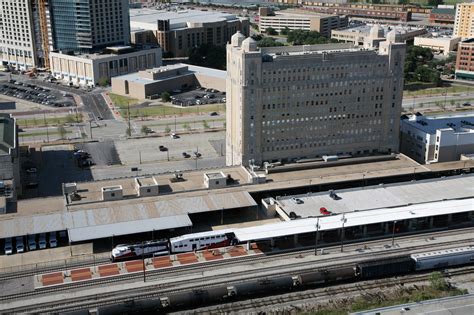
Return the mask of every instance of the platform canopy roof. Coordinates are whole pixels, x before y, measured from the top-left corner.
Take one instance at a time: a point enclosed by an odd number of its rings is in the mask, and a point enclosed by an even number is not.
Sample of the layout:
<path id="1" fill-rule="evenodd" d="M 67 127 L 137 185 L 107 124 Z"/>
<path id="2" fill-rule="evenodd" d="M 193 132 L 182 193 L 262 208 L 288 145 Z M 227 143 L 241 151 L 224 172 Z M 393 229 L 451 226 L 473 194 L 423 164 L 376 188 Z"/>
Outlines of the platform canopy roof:
<path id="1" fill-rule="evenodd" d="M 390 208 L 384 208 L 362 211 L 339 214 L 316 218 L 297 219 L 289 221 L 258 226 L 245 228 L 235 229 L 236 238 L 241 242 L 262 240 L 299 234 L 315 232 L 317 223 L 319 223 L 319 231 L 324 231 L 338 229 L 342 228 L 343 223 L 345 228 L 386 222 L 400 221 L 404 220 L 465 212 L 474 211 L 474 198 L 433 202 Z"/>

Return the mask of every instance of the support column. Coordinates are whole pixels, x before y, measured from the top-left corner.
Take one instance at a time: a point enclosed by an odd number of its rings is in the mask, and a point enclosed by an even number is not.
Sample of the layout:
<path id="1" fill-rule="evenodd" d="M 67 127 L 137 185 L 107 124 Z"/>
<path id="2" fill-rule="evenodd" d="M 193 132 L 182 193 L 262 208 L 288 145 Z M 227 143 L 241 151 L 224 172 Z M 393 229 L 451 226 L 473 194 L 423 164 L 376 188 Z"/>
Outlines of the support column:
<path id="1" fill-rule="evenodd" d="M 408 222 L 408 228 L 409 230 L 413 230 L 413 219 L 410 219 Z"/>
<path id="2" fill-rule="evenodd" d="M 298 236 L 296 233 L 294 236 L 294 246 L 296 247 L 298 243 Z"/>
<path id="3" fill-rule="evenodd" d="M 271 237 L 270 242 L 271 247 L 274 247 L 275 245 L 275 241 L 273 237 L 272 239 Z"/>
<path id="4" fill-rule="evenodd" d="M 364 225 L 363 228 L 363 236 L 364 238 L 367 237 L 367 232 L 368 228 L 367 225 Z"/>
<path id="5" fill-rule="evenodd" d="M 384 234 L 388 234 L 389 232 L 389 222 L 385 222 L 384 224 L 385 224 L 384 230 Z"/>
<path id="6" fill-rule="evenodd" d="M 434 225 L 434 217 L 430 217 L 429 220 L 429 228 L 432 229 Z"/>
<path id="7" fill-rule="evenodd" d="M 448 214 L 447 217 L 447 222 L 448 226 L 452 224 L 452 214 Z"/>

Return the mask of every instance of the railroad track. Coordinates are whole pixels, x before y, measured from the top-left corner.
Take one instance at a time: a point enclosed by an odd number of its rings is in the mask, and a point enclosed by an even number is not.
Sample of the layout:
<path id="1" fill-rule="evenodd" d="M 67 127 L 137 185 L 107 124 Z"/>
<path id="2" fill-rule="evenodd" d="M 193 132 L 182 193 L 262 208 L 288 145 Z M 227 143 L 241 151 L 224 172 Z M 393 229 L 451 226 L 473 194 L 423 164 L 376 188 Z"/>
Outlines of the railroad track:
<path id="1" fill-rule="evenodd" d="M 338 296 L 348 296 L 371 290 L 380 290 L 381 287 L 394 287 L 399 285 L 414 284 L 424 281 L 429 281 L 430 273 L 424 273 L 422 274 L 415 274 L 394 278 L 394 277 L 383 279 L 372 280 L 347 284 L 332 285 L 327 287 L 295 292 L 291 294 L 285 294 L 233 302 L 208 307 L 204 307 L 193 310 L 193 314 L 210 313 L 224 313 L 233 311 L 237 309 L 241 312 L 246 312 L 251 313 L 257 310 L 265 310 L 261 308 L 291 303 L 308 299 L 323 299 L 325 298 L 334 299 Z M 448 277 L 470 274 L 474 272 L 474 266 L 447 270 L 443 274 Z"/>
<path id="2" fill-rule="evenodd" d="M 36 274 L 61 271 L 84 267 L 88 267 L 103 264 L 110 263 L 109 258 L 99 258 L 101 259 L 90 260 L 82 262 L 72 263 L 65 266 L 55 266 L 40 268 L 35 268 L 27 271 L 15 273 L 0 273 L 0 282 L 2 281 L 36 275 Z M 401 242 L 405 240 L 422 239 L 426 239 L 432 237 L 444 237 L 452 235 L 458 235 L 467 232 L 474 232 L 474 227 L 466 227 L 468 228 L 463 228 L 439 231 L 420 234 L 400 236 L 396 237 L 397 242 Z M 239 257 L 238 261 L 248 260 L 250 258 L 255 261 L 268 259 L 265 257 L 278 257 L 275 259 L 281 259 L 287 257 L 291 257 L 296 254 L 300 254 L 302 255 L 314 252 L 314 246 L 308 246 L 304 248 L 291 249 L 286 252 L 273 254 L 271 253 L 267 254 L 263 257 L 254 256 L 248 257 Z M 366 241 L 356 242 L 346 241 L 345 246 L 346 248 L 357 247 L 364 245 L 370 246 L 379 245 L 383 245 L 389 237 Z M 320 244 L 320 249 L 330 250 L 338 247 L 337 245 L 331 246 Z M 216 263 L 213 266 L 219 263 L 215 261 L 207 263 L 206 264 Z M 119 276 L 115 278 L 121 278 Z"/>
<path id="3" fill-rule="evenodd" d="M 149 299 L 161 297 L 180 292 L 217 286 L 223 284 L 244 282 L 249 280 L 249 272 L 246 270 L 240 272 L 228 273 L 193 279 L 178 280 L 170 283 L 153 284 L 145 287 L 131 288 L 119 290 L 112 292 L 107 292 L 97 295 L 89 295 L 45 303 L 30 303 L 30 306 L 15 307 L 2 310 L 4 311 L 18 313 L 43 313 L 71 311 L 83 309 L 92 308 L 137 300 Z M 258 269 L 259 274 L 258 278 L 263 280 L 272 277 L 285 276 L 314 271 L 316 262 L 312 261 L 293 265 L 283 271 L 279 268 L 271 267 L 262 268 Z M 326 259 L 324 263 L 336 262 L 342 260 L 358 258 L 347 264 L 330 265 L 339 268 L 346 266 L 352 266 L 358 262 L 369 259 L 374 259 L 382 257 L 386 258 L 388 253 L 383 252 L 372 255 L 361 257 L 360 254 Z M 432 244 L 414 247 L 409 249 L 393 249 L 390 254 L 399 254 L 416 251 L 421 251 Z M 449 244 L 457 247 L 462 246 L 458 240 Z M 60 287 L 48 292 L 49 293 L 59 291 L 63 291 L 65 287 Z M 31 292 L 21 297 L 36 295 L 35 292 Z M 176 276 L 176 270 L 169 271 Z M 156 276 L 162 278 L 158 273 Z M 102 285 L 107 282 L 101 282 Z"/>
<path id="4" fill-rule="evenodd" d="M 301 251 L 276 254 L 265 256 L 252 256 L 242 257 L 221 261 L 213 261 L 195 265 L 189 265 L 179 266 L 163 270 L 150 270 L 146 271 L 146 280 L 151 282 L 160 279 L 175 277 L 178 271 L 181 275 L 185 275 L 192 274 L 196 272 L 204 272 L 229 265 L 244 264 L 249 262 L 253 264 L 260 262 L 270 263 L 273 261 L 284 261 L 288 258 L 294 258 L 302 254 L 314 253 L 314 249 Z M 142 272 L 122 275 L 70 283 L 36 289 L 33 291 L 8 295 L 0 296 L 0 301 L 6 301 L 48 294 L 56 292 L 60 292 L 68 289 L 73 290 L 108 284 L 115 284 L 121 282 L 130 282 L 145 278 Z M 388 252 L 365 253 L 363 258 L 360 253 L 339 257 L 327 258 L 318 262 L 319 266 L 323 267 L 328 264 L 341 260 L 354 259 L 360 261 L 370 259 L 375 259 L 381 256 L 386 257 L 428 249 L 434 245 L 432 243 L 409 248 L 393 248 Z M 469 238 L 462 241 L 452 241 L 439 244 L 440 247 L 447 248 L 451 247 L 468 246 L 474 243 L 474 238 Z M 312 261 L 302 262 L 297 266 L 300 268 L 306 265 L 313 267 L 317 262 Z M 360 247 L 360 243 L 346 244 L 346 250 Z M 379 245 L 384 242 L 379 240 L 365 243 L 367 245 Z M 337 250 L 340 246 L 333 246 L 324 248 L 327 250 Z M 265 270 L 273 270 L 274 267 L 257 269 L 259 273 Z M 459 234 L 459 231 L 451 231 L 451 234 Z M 407 235 L 404 239 L 412 239 Z M 427 239 L 426 235 L 420 238 Z M 399 242 L 403 239 L 397 239 Z M 446 236 L 445 232 L 442 236 Z"/>

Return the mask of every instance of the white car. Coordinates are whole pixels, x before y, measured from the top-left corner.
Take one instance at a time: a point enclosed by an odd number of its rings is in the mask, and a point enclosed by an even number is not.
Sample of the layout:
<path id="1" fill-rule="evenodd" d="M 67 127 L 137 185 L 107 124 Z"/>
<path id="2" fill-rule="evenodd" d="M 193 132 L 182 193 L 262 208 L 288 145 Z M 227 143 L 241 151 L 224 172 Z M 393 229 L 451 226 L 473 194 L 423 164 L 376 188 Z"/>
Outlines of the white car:
<path id="1" fill-rule="evenodd" d="M 29 251 L 36 250 L 37 248 L 36 240 L 35 239 L 35 235 L 29 235 L 28 238 L 28 247 Z"/>

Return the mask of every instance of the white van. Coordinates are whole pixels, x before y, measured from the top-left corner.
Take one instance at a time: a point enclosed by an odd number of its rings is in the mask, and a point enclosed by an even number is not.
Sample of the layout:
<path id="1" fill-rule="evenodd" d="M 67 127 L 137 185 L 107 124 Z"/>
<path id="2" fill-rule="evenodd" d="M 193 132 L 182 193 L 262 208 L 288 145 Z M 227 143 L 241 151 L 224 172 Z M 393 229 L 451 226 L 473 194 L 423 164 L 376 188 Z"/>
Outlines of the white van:
<path id="1" fill-rule="evenodd" d="M 39 248 L 41 249 L 45 249 L 47 244 L 46 241 L 46 235 L 45 233 L 41 233 L 39 236 Z"/>
<path id="2" fill-rule="evenodd" d="M 4 250 L 6 255 L 11 255 L 13 252 L 12 242 L 12 238 L 7 238 L 5 239 L 5 243 Z"/>
<path id="3" fill-rule="evenodd" d="M 28 238 L 28 247 L 29 251 L 36 250 L 37 248 L 36 240 L 35 239 L 35 235 L 29 235 Z"/>
<path id="4" fill-rule="evenodd" d="M 21 236 L 17 236 L 16 239 L 16 247 L 17 253 L 22 253 L 26 250 L 25 249 L 23 241 L 23 237 Z"/>

